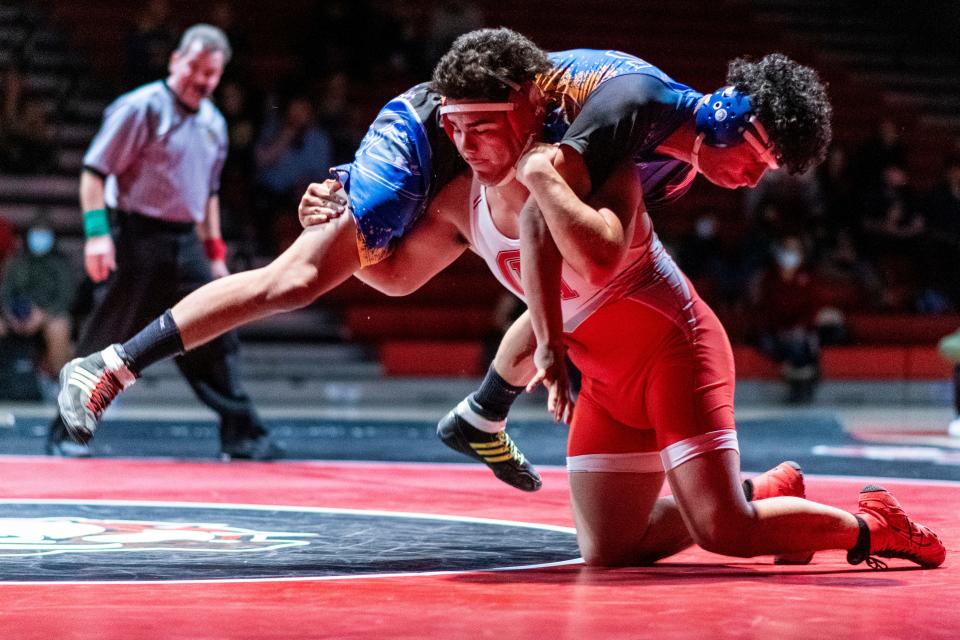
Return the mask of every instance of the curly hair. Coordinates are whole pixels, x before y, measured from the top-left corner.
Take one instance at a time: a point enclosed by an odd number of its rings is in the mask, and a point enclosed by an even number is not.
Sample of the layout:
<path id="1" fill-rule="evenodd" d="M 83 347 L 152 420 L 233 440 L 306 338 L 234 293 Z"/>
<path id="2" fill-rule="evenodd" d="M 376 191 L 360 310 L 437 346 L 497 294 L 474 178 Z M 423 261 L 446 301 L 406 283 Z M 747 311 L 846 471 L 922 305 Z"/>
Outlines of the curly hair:
<path id="1" fill-rule="evenodd" d="M 523 35 L 506 28 L 480 29 L 461 35 L 438 63 L 433 73 L 431 88 L 444 96 L 455 99 L 473 99 L 499 101 L 506 99 L 511 89 L 502 79 L 518 84 L 533 80 L 536 75 L 551 69 L 552 65 L 545 52 Z"/>
<path id="2" fill-rule="evenodd" d="M 784 166 L 792 173 L 800 173 L 823 161 L 832 138 L 832 110 L 824 83 L 813 68 L 802 65 L 780 53 L 767 55 L 757 62 L 744 58 L 734 59 L 728 66 L 727 83 L 750 96 L 754 111 L 766 129 Z"/>

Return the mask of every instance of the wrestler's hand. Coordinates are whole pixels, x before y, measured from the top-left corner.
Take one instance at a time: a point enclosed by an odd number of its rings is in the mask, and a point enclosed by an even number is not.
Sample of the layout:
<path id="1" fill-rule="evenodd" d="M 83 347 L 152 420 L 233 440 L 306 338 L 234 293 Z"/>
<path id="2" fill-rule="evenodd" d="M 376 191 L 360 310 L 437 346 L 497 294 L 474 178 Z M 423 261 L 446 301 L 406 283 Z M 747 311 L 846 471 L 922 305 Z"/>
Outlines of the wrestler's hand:
<path id="1" fill-rule="evenodd" d="M 533 188 L 530 183 L 533 177 L 548 172 L 555 172 L 553 161 L 559 149 L 556 145 L 538 142 L 532 144 L 521 154 L 516 166 L 516 179 L 529 189 Z"/>
<path id="2" fill-rule="evenodd" d="M 302 198 L 298 210 L 300 222 L 303 228 L 324 224 L 341 216 L 348 209 L 349 205 L 347 197 L 340 182 L 333 179 L 328 179 L 321 183 L 311 183 Z"/>
<path id="3" fill-rule="evenodd" d="M 98 283 L 106 279 L 110 272 L 116 270 L 115 248 L 112 238 L 109 234 L 105 235 L 92 237 L 87 239 L 84 248 L 84 261 L 86 273 L 93 281 Z"/>
<path id="4" fill-rule="evenodd" d="M 532 391 L 542 382 L 548 391 L 547 407 L 556 422 L 565 422 L 569 424 L 573 412 L 574 404 L 566 359 L 566 346 L 562 344 L 558 345 L 538 345 L 534 355 L 534 361 L 537 371 L 526 387 L 527 393 Z"/>

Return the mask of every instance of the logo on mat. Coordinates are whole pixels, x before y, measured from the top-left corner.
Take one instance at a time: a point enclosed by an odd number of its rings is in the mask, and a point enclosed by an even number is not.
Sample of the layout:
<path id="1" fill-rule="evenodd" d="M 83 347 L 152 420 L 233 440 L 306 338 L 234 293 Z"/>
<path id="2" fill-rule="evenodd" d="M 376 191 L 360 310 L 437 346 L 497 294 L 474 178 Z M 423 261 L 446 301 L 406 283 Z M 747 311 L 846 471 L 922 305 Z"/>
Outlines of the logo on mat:
<path id="1" fill-rule="evenodd" d="M 261 531 L 222 524 L 100 519 L 77 517 L 42 517 L 38 518 L 0 518 L 0 557 L 72 553 L 162 551 L 216 552 L 225 553 L 267 551 L 310 544 L 305 538 L 317 537 L 315 533 L 302 533 Z"/>
<path id="2" fill-rule="evenodd" d="M 0 583 L 189 581 L 325 579 L 432 573 L 536 568 L 580 561 L 574 531 L 568 527 L 447 515 L 317 507 L 146 501 L 0 499 Z"/>

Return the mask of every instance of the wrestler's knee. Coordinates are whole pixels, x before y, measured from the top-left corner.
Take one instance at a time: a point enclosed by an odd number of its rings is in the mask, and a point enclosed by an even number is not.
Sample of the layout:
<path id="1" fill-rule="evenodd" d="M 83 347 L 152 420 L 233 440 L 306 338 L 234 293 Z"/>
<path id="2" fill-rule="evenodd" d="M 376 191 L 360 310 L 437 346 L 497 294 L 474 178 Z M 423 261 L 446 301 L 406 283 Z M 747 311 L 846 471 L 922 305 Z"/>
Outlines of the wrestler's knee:
<path id="1" fill-rule="evenodd" d="M 645 549 L 634 540 L 620 539 L 607 536 L 598 536 L 585 534 L 578 532 L 578 543 L 582 558 L 587 566 L 608 567 L 649 566 L 666 554 L 653 549 Z"/>
<path id="2" fill-rule="evenodd" d="M 579 544 L 582 557 L 586 565 L 597 567 L 612 567 L 627 566 L 631 564 L 629 555 L 625 549 L 616 545 L 605 544 L 592 540 L 588 541 L 580 540 Z"/>

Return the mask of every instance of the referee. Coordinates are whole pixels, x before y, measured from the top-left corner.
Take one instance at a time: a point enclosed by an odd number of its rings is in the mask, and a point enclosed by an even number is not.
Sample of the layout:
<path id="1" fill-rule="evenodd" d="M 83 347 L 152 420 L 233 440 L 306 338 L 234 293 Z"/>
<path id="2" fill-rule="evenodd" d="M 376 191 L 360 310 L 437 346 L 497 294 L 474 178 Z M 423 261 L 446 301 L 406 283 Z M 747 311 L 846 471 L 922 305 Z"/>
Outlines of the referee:
<path id="1" fill-rule="evenodd" d="M 192 291 L 228 272 L 225 262 L 226 248 L 220 233 L 218 186 L 228 146 L 227 129 L 223 116 L 210 100 L 232 51 L 222 30 L 200 23 L 186 30 L 170 59 L 167 80 L 149 83 L 117 98 L 104 112 L 103 124 L 85 154 L 80 183 L 80 195 L 86 239 L 84 257 L 86 272 L 94 282 L 106 281 L 76 346 L 81 353 L 95 352 L 134 333 Z M 270 459 L 281 453 L 270 440 L 238 378 L 238 338 L 232 332 L 176 359 L 176 364 L 199 398 L 220 415 L 221 454 L 224 459 Z M 59 414 L 48 432 L 47 453 L 73 457 L 90 456 L 89 448 L 71 441 Z"/>

